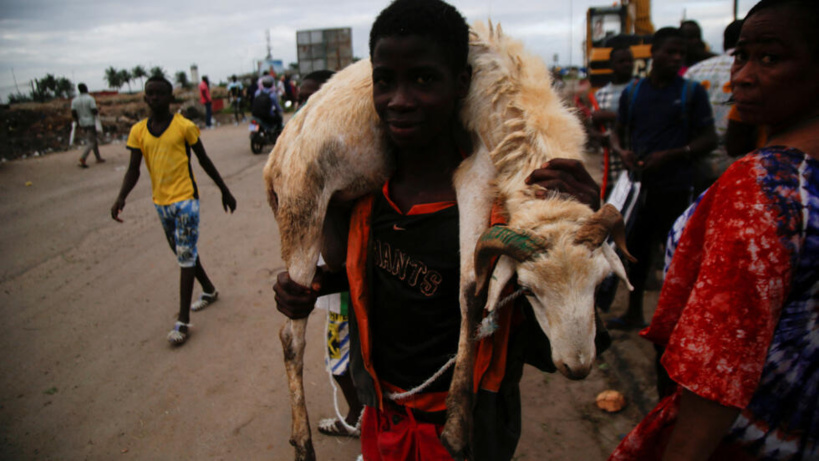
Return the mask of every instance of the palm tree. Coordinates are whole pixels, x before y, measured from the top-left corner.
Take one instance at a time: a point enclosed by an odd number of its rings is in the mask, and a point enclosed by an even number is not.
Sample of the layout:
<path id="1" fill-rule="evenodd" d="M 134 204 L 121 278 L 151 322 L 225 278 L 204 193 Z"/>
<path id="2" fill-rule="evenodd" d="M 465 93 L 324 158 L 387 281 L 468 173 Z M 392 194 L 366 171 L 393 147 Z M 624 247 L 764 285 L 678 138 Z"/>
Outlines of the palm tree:
<path id="1" fill-rule="evenodd" d="M 111 88 L 119 90 L 124 83 L 121 81 L 119 72 L 111 65 L 105 72 L 105 77 L 104 77 L 108 84 L 110 89 Z"/>
<path id="2" fill-rule="evenodd" d="M 143 78 L 148 76 L 148 74 L 142 65 L 136 65 L 131 71 L 131 76 L 135 79 L 140 79 L 140 86 L 144 88 L 144 85 Z"/>
<path id="3" fill-rule="evenodd" d="M 126 69 L 122 69 L 117 72 L 120 80 L 121 84 L 127 84 L 129 88 L 129 93 L 131 93 L 131 88 L 130 83 L 133 79 L 133 78 L 130 72 Z"/>
<path id="4" fill-rule="evenodd" d="M 40 79 L 35 79 L 32 83 L 32 90 L 31 94 L 34 101 L 40 102 L 44 102 L 51 99 L 56 95 L 57 79 L 53 74 L 47 74 L 46 76 Z"/>
<path id="5" fill-rule="evenodd" d="M 158 66 L 155 66 L 151 68 L 150 72 L 150 76 L 152 77 L 157 76 L 165 78 L 167 78 L 166 75 L 165 71 L 162 67 Z"/>
<path id="6" fill-rule="evenodd" d="M 178 71 L 175 75 L 175 82 L 179 84 L 181 88 L 188 89 L 192 86 L 191 85 L 188 79 L 187 74 L 185 71 Z"/>
<path id="7" fill-rule="evenodd" d="M 56 81 L 55 90 L 55 94 L 57 97 L 70 98 L 74 96 L 74 84 L 68 79 L 64 77 L 59 77 Z"/>

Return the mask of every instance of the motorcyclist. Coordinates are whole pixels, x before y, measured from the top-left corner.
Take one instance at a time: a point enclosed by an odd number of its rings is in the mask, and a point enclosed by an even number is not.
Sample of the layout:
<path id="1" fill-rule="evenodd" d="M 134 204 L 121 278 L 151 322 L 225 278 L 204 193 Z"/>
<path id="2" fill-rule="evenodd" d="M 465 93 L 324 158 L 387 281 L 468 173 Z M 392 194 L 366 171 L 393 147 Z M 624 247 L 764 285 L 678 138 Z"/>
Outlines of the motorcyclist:
<path id="1" fill-rule="evenodd" d="M 278 93 L 275 87 L 273 77 L 268 75 L 261 79 L 262 85 L 255 93 L 252 109 L 252 113 L 253 117 L 264 130 L 282 129 L 283 116 L 282 118 L 283 111 L 278 100 Z"/>

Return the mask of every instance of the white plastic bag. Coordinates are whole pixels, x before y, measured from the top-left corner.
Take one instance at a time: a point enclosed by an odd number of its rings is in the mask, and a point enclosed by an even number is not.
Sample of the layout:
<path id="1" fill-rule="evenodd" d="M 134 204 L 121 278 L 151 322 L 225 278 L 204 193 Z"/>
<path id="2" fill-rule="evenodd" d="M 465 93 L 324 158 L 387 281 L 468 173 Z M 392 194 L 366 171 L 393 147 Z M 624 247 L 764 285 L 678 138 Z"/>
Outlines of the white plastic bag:
<path id="1" fill-rule="evenodd" d="M 73 146 L 76 132 L 76 128 L 77 124 L 76 121 L 72 121 L 71 130 L 69 140 L 69 147 Z"/>

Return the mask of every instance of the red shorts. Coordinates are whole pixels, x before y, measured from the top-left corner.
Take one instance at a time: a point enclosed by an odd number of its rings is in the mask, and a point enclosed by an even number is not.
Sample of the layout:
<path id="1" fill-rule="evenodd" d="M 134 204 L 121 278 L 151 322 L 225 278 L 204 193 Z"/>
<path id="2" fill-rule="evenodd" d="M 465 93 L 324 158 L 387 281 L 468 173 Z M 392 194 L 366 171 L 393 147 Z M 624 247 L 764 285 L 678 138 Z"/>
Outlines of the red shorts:
<path id="1" fill-rule="evenodd" d="M 404 407 L 377 409 L 373 407 L 366 406 L 362 420 L 361 437 L 362 456 L 365 461 L 452 461 L 451 457 L 440 441 L 440 435 L 443 429 L 443 425 L 419 422 L 408 408 Z"/>

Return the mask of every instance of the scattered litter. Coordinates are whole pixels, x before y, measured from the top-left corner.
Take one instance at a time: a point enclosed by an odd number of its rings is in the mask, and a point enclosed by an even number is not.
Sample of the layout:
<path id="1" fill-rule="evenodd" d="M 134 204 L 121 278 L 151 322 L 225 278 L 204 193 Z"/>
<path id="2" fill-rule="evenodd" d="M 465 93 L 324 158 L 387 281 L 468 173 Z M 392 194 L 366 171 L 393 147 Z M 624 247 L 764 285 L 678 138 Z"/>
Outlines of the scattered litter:
<path id="1" fill-rule="evenodd" d="M 611 413 L 617 412 L 623 409 L 626 405 L 626 400 L 622 393 L 615 390 L 605 390 L 597 395 L 596 402 L 598 408 Z"/>
<path id="2" fill-rule="evenodd" d="M 32 181 L 26 181 L 25 184 L 26 187 L 29 187 L 33 185 Z"/>
<path id="3" fill-rule="evenodd" d="M 53 395 L 57 393 L 58 391 L 57 387 L 52 387 L 44 391 L 44 394 Z"/>

